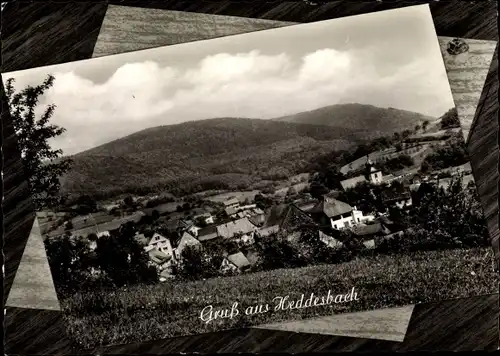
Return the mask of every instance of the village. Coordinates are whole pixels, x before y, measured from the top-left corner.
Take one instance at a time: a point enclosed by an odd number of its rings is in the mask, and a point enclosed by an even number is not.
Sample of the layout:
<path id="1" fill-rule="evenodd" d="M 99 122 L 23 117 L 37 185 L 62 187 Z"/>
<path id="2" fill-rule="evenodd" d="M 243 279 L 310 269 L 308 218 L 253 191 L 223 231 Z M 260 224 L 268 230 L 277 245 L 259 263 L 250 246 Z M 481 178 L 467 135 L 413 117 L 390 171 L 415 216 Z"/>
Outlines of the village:
<path id="1" fill-rule="evenodd" d="M 420 136 L 415 141 L 411 135 L 401 142 L 405 148 L 393 147 L 368 154 L 339 168 L 344 179 L 339 182 L 342 189 L 326 191 L 320 196 L 313 197 L 308 190 L 310 184 L 300 184 L 301 191 L 296 185 L 288 189 L 288 194 L 265 194 L 259 191 L 248 194 L 225 192 L 217 201 L 198 196 L 178 201 L 170 198 L 162 200 L 155 196 L 144 199 L 129 197 L 100 207 L 94 202 L 83 202 L 84 210 L 81 205 L 72 207 L 79 212 L 38 212 L 38 219 L 42 233 L 47 238 L 57 238 L 64 235 L 85 238 L 91 250 L 96 248 L 98 239 L 130 222 L 137 226 L 136 241 L 142 245 L 150 260 L 150 265 L 157 268 L 161 282 L 175 277 L 175 267 L 183 264 L 183 252 L 187 246 L 202 248 L 208 244 L 225 244 L 224 257 L 220 266 L 221 273 L 240 273 L 251 269 L 252 265 L 257 264 L 261 256 L 252 247 L 257 239 L 286 235 L 287 240 L 298 237 L 286 224 L 287 217 L 292 211 L 317 225 L 318 239 L 331 249 L 340 248 L 344 242 L 329 235 L 329 229 L 350 231 L 366 249 L 374 249 L 381 239 L 387 239 L 403 233 L 404 227 L 391 222 L 389 211 L 395 209 L 405 212 L 412 207 L 412 198 L 423 183 L 445 188 L 453 176 L 461 175 L 465 187 L 472 179 L 470 164 L 465 164 L 440 170 L 423 172 L 421 165 L 425 157 L 456 134 L 461 135 L 459 128 Z M 344 194 L 363 184 L 379 188 L 374 198 L 381 202 L 383 207 L 374 211 L 365 211 L 346 198 Z M 384 172 L 384 163 L 404 153 L 412 157 L 414 164 L 397 172 L 389 173 Z M 373 188 L 369 194 L 375 195 Z"/>

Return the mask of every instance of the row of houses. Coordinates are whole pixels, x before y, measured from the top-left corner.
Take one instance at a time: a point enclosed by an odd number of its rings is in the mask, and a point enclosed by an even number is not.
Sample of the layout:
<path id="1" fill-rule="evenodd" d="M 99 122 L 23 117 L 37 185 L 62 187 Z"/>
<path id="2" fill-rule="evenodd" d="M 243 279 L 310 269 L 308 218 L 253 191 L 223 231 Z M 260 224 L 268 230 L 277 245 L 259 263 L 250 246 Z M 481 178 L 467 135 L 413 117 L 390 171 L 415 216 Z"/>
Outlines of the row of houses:
<path id="1" fill-rule="evenodd" d="M 168 238 L 157 233 L 148 239 L 142 234 L 137 234 L 137 239 L 141 242 L 148 253 L 153 264 L 157 266 L 161 272 L 164 279 L 172 277 L 171 271 L 173 266 L 178 263 L 182 263 L 182 253 L 187 246 L 202 247 L 208 242 L 229 241 L 234 242 L 237 246 L 248 248 L 255 244 L 255 237 L 268 237 L 273 234 L 283 232 L 291 239 L 298 235 L 294 229 L 294 221 L 298 219 L 304 222 L 337 230 L 349 228 L 361 239 L 367 248 L 373 248 L 375 244 L 375 236 L 387 235 L 394 232 L 388 228 L 386 223 L 381 223 L 373 214 L 365 214 L 357 208 L 339 200 L 330 194 L 328 194 L 318 201 L 275 205 L 265 213 L 261 221 L 257 223 L 246 216 L 200 228 L 193 229 L 189 227 L 184 230 L 176 247 Z M 253 264 L 251 260 L 244 252 L 239 251 L 233 254 L 227 254 L 222 263 L 221 270 L 243 271 Z M 337 240 L 318 229 L 318 239 L 331 247 L 337 247 L 342 246 L 343 242 Z M 253 210 L 254 206 L 247 206 L 246 210 L 240 209 L 240 211 Z M 230 201 L 233 208 L 243 208 Z M 395 197 L 386 197 L 390 199 Z"/>

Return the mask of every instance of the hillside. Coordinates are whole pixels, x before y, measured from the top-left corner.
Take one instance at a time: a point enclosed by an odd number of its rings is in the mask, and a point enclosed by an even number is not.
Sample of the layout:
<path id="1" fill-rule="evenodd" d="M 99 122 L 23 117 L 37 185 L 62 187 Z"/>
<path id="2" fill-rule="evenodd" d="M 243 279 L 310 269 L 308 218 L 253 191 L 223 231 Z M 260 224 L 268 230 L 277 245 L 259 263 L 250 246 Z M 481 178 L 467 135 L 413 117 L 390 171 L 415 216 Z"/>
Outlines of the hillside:
<path id="1" fill-rule="evenodd" d="M 407 129 L 411 129 L 427 120 L 431 123 L 437 120 L 435 118 L 426 116 L 418 113 L 391 108 L 381 108 L 370 105 L 356 104 L 340 104 L 320 108 L 315 110 L 277 118 L 274 121 L 279 121 L 320 125 L 334 126 L 338 128 L 351 129 L 356 129 L 362 127 L 368 130 L 377 131 L 383 135 Z"/>
<path id="2" fill-rule="evenodd" d="M 253 119 L 231 118 L 220 118 L 151 128 L 144 130 L 72 156 L 74 162 L 72 171 L 62 179 L 63 191 L 78 194 L 87 193 L 108 195 L 127 191 L 139 193 L 150 190 L 150 188 L 171 190 L 179 194 L 207 189 L 229 189 L 246 187 L 263 179 L 269 180 L 282 179 L 297 172 L 314 156 L 334 150 L 346 148 L 360 140 L 373 136 L 374 132 L 357 129 L 351 129 Z"/>

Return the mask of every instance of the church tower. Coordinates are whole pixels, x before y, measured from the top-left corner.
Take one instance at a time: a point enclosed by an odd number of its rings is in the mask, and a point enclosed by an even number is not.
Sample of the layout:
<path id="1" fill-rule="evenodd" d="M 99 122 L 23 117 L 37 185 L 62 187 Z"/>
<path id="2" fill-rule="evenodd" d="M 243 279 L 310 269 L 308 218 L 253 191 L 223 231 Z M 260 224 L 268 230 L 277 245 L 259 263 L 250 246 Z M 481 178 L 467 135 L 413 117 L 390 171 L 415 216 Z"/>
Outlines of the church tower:
<path id="1" fill-rule="evenodd" d="M 371 183 L 377 185 L 382 183 L 383 179 L 382 171 L 380 169 L 376 168 L 374 164 L 367 154 L 367 161 L 365 165 L 366 173 L 367 180 Z"/>

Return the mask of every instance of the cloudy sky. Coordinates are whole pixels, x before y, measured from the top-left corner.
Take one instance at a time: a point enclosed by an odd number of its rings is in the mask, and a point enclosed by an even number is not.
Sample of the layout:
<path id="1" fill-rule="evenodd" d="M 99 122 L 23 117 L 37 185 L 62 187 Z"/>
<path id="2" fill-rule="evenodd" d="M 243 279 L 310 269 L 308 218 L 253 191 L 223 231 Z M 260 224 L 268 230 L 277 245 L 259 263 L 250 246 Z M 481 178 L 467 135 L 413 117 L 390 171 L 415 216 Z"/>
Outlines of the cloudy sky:
<path id="1" fill-rule="evenodd" d="M 74 154 L 149 127 L 217 117 L 241 117 L 267 119 L 341 103 L 358 103 L 409 110 L 438 117 L 454 105 L 430 12 L 427 4 L 399 9 L 256 32 L 152 49 L 93 59 L 2 74 L 2 79 L 15 78 L 16 89 L 41 83 L 49 73 L 56 77 L 54 86 L 41 100 L 39 110 L 52 103 L 57 105 L 53 119 L 54 123 L 66 128 L 68 132 L 53 141 L 53 146 L 64 150 L 64 154 Z"/>

